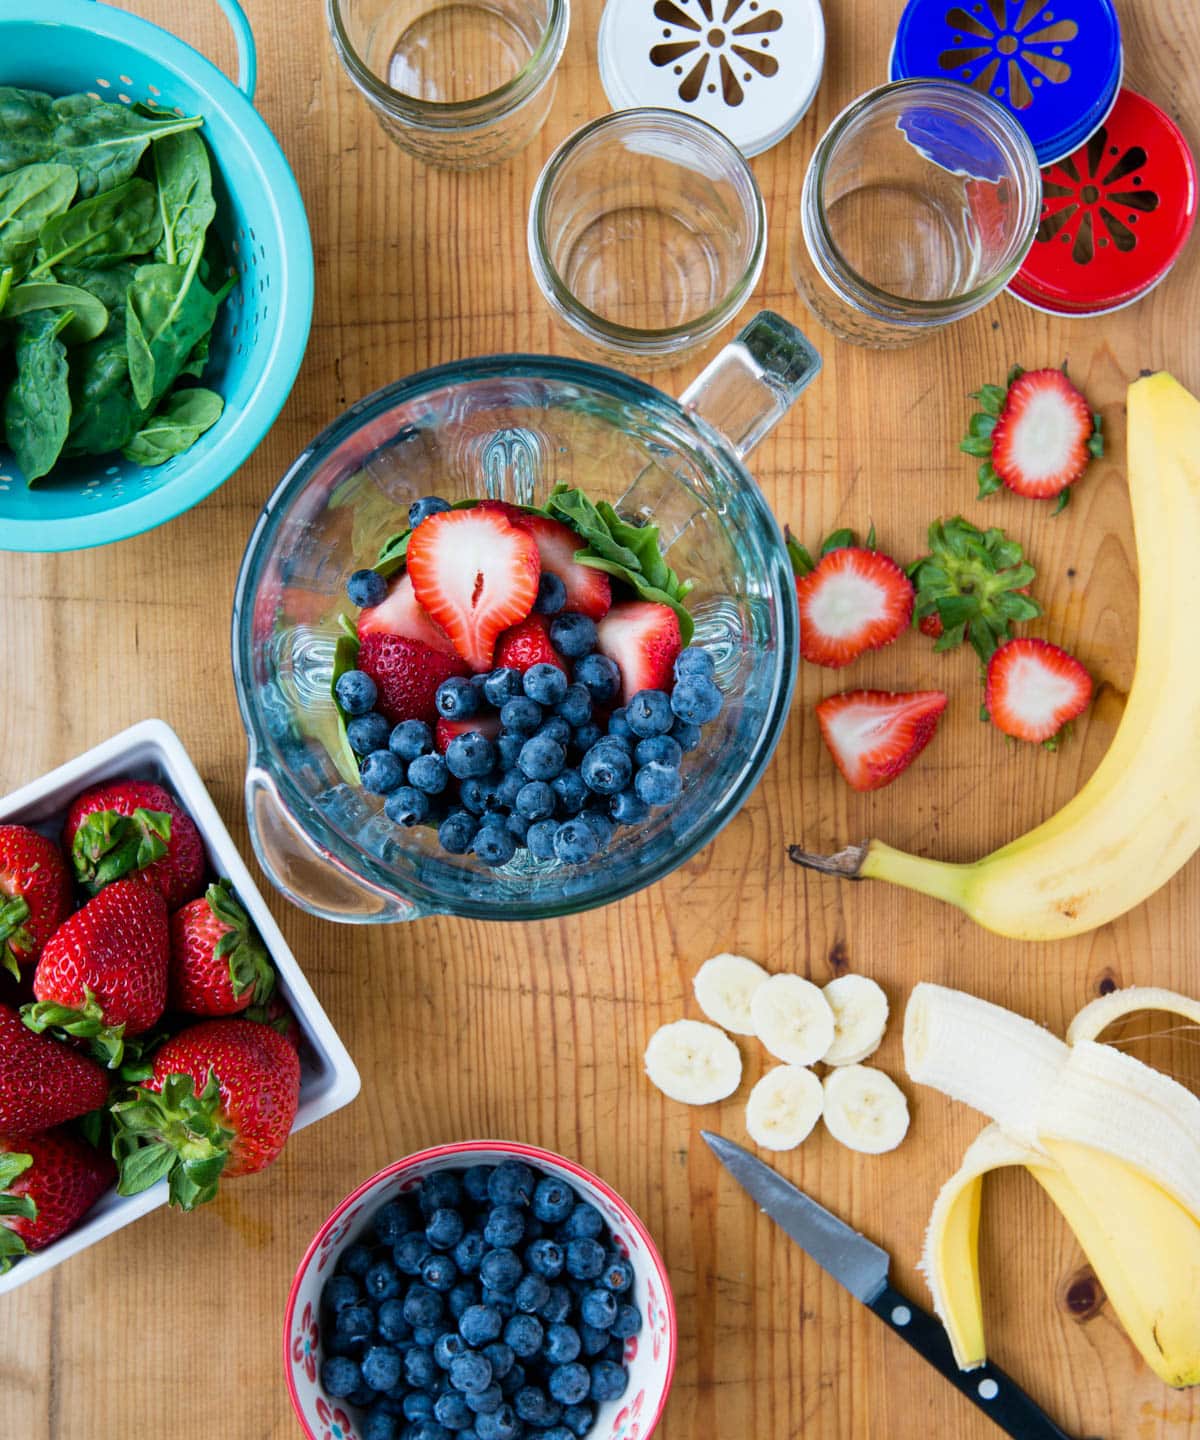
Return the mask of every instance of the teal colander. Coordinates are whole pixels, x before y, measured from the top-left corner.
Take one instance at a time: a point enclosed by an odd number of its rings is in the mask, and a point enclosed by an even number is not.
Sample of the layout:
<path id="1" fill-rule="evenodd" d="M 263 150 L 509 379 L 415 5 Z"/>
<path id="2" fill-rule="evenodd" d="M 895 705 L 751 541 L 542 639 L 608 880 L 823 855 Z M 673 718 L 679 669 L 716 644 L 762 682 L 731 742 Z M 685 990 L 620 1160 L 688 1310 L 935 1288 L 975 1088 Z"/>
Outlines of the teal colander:
<path id="1" fill-rule="evenodd" d="M 110 543 L 142 533 L 186 511 L 222 484 L 258 446 L 289 394 L 306 346 L 313 304 L 313 261 L 308 225 L 298 186 L 278 143 L 250 103 L 255 83 L 255 49 L 250 25 L 236 0 L 217 0 L 234 30 L 238 56 L 238 86 L 194 49 L 152 23 L 94 0 L 8 0 L 0 10 L 0 83 L 62 94 L 84 91 L 124 105 L 144 101 L 206 118 L 203 132 L 214 159 L 217 229 L 240 279 L 220 311 L 204 382 L 225 397 L 223 417 L 187 452 L 156 468 L 142 468 L 116 456 L 66 462 L 36 488 L 29 490 L 9 451 L 0 445 L 0 548 L 19 551 L 63 551 Z"/>

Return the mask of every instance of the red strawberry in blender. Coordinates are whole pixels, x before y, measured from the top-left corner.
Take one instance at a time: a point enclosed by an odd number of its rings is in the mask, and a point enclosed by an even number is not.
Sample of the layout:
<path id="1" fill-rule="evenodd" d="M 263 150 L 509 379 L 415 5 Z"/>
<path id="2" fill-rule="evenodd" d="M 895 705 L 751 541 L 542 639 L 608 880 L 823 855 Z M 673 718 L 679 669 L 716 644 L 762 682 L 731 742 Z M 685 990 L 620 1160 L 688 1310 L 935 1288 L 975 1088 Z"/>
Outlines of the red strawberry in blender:
<path id="1" fill-rule="evenodd" d="M 533 613 L 519 624 L 504 632 L 498 638 L 494 654 L 494 668 L 514 668 L 522 674 L 538 663 L 552 664 L 567 673 L 567 666 L 552 644 L 550 638 L 550 619 L 539 613 Z"/>
<path id="2" fill-rule="evenodd" d="M 385 601 L 361 612 L 357 628 L 360 646 L 356 665 L 374 681 L 378 690 L 377 709 L 394 725 L 411 718 L 432 725 L 437 721 L 435 698 L 438 687 L 449 677 L 470 675 L 470 667 L 458 656 L 448 635 L 429 615 L 417 600 L 410 577 L 405 572 L 396 578 Z"/>
<path id="3" fill-rule="evenodd" d="M 597 627 L 597 649 L 619 667 L 622 679 L 621 699 L 624 704 L 641 690 L 671 690 L 673 683 L 673 665 L 683 646 L 678 616 L 671 607 L 652 601 L 628 601 L 614 605 Z"/>

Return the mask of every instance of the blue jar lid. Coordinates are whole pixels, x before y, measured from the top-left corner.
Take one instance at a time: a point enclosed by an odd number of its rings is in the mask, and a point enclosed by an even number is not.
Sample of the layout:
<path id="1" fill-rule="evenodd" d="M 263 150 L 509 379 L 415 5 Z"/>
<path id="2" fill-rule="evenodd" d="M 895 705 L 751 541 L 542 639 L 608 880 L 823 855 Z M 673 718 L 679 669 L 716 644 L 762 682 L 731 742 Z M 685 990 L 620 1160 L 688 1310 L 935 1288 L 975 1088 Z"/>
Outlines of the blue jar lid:
<path id="1" fill-rule="evenodd" d="M 944 0 L 909 0 L 899 24 L 890 62 L 891 79 L 934 78 L 966 83 L 1005 106 L 1026 130 L 1042 167 L 1053 163 L 1081 146 L 1104 121 L 1119 90 L 1123 66 L 1120 26 L 1112 0 L 971 0 L 956 5 Z"/>

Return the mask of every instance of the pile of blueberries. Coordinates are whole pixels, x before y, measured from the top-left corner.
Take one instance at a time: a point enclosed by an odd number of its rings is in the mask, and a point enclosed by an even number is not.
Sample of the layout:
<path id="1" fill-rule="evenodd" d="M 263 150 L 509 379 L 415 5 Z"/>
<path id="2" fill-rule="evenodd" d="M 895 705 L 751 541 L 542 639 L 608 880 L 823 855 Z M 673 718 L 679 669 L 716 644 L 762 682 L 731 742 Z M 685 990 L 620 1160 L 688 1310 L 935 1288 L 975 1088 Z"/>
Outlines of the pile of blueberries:
<path id="1" fill-rule="evenodd" d="M 556 1177 L 537 1174 L 521 1161 L 509 1160 L 498 1165 L 432 1173 L 411 1196 L 385 1203 L 372 1217 L 368 1241 L 349 1245 L 322 1293 L 321 1382 L 329 1395 L 363 1408 L 362 1440 L 574 1440 L 590 1433 L 598 1405 L 624 1395 L 629 1378 L 623 1362 L 625 1342 L 640 1332 L 643 1317 L 631 1300 L 634 1268 L 616 1249 L 600 1212 Z"/>
<path id="2" fill-rule="evenodd" d="M 606 712 L 621 686 L 617 664 L 596 650 L 596 626 L 589 618 L 574 612 L 557 615 L 549 629 L 553 646 L 573 667 L 573 680 L 554 664 L 538 663 L 522 674 L 512 667 L 443 682 L 436 694 L 437 710 L 448 720 L 467 722 L 477 718 L 500 724 L 497 740 L 473 729 L 456 735 L 439 755 L 429 725 L 409 719 L 393 727 L 373 709 L 377 690 L 369 675 L 353 669 L 340 676 L 335 687 L 339 705 L 347 716 L 347 739 L 359 758 L 363 789 L 386 797 L 385 814 L 398 826 L 436 825 L 442 849 L 456 855 L 473 853 L 488 866 L 506 865 L 523 845 L 535 859 L 582 865 L 606 848 L 617 825 L 636 825 L 680 796 L 682 755 L 699 745 L 701 726 L 715 719 L 724 704 L 710 653 L 699 646 L 684 649 L 675 661 L 672 690 L 640 690 L 625 706 Z"/>

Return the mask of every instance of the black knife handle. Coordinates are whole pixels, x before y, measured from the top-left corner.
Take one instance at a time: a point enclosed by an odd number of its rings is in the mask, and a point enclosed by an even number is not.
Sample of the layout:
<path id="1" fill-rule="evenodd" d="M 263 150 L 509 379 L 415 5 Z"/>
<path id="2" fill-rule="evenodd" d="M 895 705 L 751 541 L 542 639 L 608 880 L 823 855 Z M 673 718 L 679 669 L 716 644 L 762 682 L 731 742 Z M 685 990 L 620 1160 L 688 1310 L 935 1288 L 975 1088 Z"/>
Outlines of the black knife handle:
<path id="1" fill-rule="evenodd" d="M 959 1370 L 944 1328 L 940 1321 L 888 1286 L 869 1308 L 1004 1431 L 1017 1440 L 1071 1440 L 1031 1398 L 999 1368 L 989 1364 L 967 1372 Z"/>

